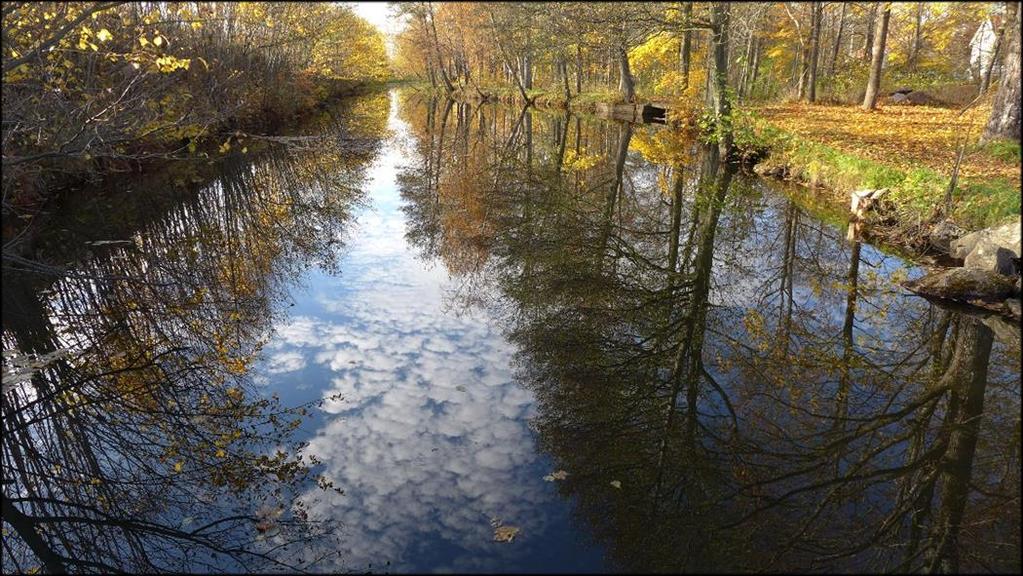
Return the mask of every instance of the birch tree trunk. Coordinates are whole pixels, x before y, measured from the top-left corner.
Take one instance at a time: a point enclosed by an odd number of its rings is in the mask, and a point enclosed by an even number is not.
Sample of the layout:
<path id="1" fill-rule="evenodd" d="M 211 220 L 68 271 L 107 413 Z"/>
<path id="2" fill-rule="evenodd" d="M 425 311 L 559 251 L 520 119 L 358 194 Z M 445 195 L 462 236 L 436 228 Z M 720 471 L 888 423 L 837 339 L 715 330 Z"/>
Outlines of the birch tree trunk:
<path id="1" fill-rule="evenodd" d="M 1002 138 L 1020 141 L 1021 134 L 1020 125 L 1021 104 L 1020 49 L 1020 15 L 1018 3 L 1009 1 L 1011 15 L 1007 10 L 1005 55 L 998 91 L 995 96 L 990 117 L 981 138 L 982 143 L 993 139 Z"/>

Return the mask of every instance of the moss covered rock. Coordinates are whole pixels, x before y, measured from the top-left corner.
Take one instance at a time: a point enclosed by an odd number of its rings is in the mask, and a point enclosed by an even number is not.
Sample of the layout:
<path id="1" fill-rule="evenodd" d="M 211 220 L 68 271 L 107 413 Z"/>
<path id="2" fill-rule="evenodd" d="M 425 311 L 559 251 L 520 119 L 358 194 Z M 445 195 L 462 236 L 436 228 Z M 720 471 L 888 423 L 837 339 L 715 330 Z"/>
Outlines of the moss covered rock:
<path id="1" fill-rule="evenodd" d="M 920 278 L 904 282 L 903 286 L 913 292 L 924 296 L 966 302 L 977 300 L 988 302 L 1002 301 L 1016 292 L 1015 283 L 1010 279 L 993 271 L 968 268 L 952 268 L 928 274 Z"/>

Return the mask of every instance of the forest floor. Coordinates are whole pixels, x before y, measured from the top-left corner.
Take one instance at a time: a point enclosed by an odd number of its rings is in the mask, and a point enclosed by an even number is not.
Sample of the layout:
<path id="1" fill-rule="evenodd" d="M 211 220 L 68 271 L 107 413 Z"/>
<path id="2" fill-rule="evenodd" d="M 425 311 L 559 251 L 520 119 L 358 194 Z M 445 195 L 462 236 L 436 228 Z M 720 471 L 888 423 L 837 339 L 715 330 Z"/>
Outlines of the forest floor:
<path id="1" fill-rule="evenodd" d="M 990 106 L 977 107 L 959 116 L 957 110 L 937 107 L 888 105 L 867 113 L 857 106 L 791 103 L 764 106 L 757 109 L 758 114 L 766 120 L 784 130 L 829 146 L 904 170 L 926 166 L 940 173 L 949 173 L 955 161 L 957 139 L 964 137 L 974 141 L 978 139 L 990 112 Z M 1018 191 L 1021 172 L 1019 159 L 997 148 L 973 146 L 966 150 L 960 170 L 960 178 L 967 181 L 974 179 L 1001 178 L 1014 182 Z"/>
<path id="2" fill-rule="evenodd" d="M 958 110 L 937 107 L 887 105 L 867 113 L 856 106 L 796 103 L 758 106 L 754 111 L 754 138 L 771 149 L 769 164 L 785 166 L 795 179 L 830 188 L 847 202 L 849 191 L 862 188 L 892 188 L 907 215 L 918 221 L 933 219 L 935 207 L 942 204 L 957 153 L 957 142 L 964 138 L 969 142 L 961 164 L 953 217 L 967 228 L 977 228 L 1001 222 L 1020 212 L 1020 148 L 1018 143 L 999 142 L 981 146 L 977 142 L 990 112 L 990 105 L 979 106 L 960 115 Z"/>

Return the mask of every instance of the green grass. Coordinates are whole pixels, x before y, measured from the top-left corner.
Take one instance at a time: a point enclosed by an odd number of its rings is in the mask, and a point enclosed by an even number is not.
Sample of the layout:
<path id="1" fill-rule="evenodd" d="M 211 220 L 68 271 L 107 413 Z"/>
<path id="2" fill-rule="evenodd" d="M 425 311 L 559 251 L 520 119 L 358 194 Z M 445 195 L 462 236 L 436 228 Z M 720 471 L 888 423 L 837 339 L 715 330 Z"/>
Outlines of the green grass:
<path id="1" fill-rule="evenodd" d="M 1019 163 L 1021 160 L 1021 147 L 1020 142 L 1003 139 L 988 142 L 980 146 L 986 154 L 1003 161 L 1013 163 Z"/>
<path id="2" fill-rule="evenodd" d="M 992 178 L 985 182 L 969 182 L 959 188 L 956 194 L 956 214 L 968 227 L 977 228 L 990 226 L 1003 223 L 1013 218 L 1018 218 L 1021 211 L 1021 199 L 1015 183 L 1005 178 Z M 1017 143 L 1017 155 L 1019 149 Z"/>
<path id="3" fill-rule="evenodd" d="M 850 193 L 854 190 L 884 188 L 891 189 L 889 199 L 895 204 L 899 221 L 906 223 L 927 221 L 934 215 L 936 207 L 943 205 L 950 177 L 926 167 L 920 167 L 905 171 L 871 160 L 846 153 L 816 142 L 809 141 L 760 121 L 755 130 L 759 144 L 768 148 L 769 156 L 764 162 L 769 166 L 787 166 L 791 177 L 814 186 L 821 186 L 833 191 L 834 201 L 847 204 Z M 990 178 L 983 181 L 961 181 L 954 194 L 952 216 L 962 227 L 976 229 L 1001 223 L 1020 214 L 1020 195 L 1014 182 L 1003 178 Z M 988 152 L 993 154 L 1019 155 L 1019 143 L 990 143 Z"/>
<path id="4" fill-rule="evenodd" d="M 598 103 L 613 103 L 621 100 L 621 96 L 617 90 L 609 89 L 588 90 L 574 95 L 571 101 L 573 106 L 577 105 L 581 106 L 592 105 Z"/>

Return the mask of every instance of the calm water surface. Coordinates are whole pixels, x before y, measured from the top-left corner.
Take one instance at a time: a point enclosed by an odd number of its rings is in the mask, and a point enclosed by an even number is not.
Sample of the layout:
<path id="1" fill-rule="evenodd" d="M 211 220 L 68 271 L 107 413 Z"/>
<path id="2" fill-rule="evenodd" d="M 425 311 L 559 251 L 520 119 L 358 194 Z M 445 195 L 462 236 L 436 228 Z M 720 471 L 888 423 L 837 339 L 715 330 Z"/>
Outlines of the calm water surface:
<path id="1" fill-rule="evenodd" d="M 1020 327 L 934 306 L 897 286 L 922 271 L 868 244 L 846 242 L 840 220 L 772 184 L 735 172 L 714 151 L 668 129 L 496 105 L 458 104 L 397 91 L 351 99 L 298 129 L 288 145 L 251 139 L 252 152 L 86 193 L 33 226 L 4 270 L 4 499 L 4 571 L 44 566 L 89 570 L 477 572 L 728 571 L 1020 571 Z"/>

